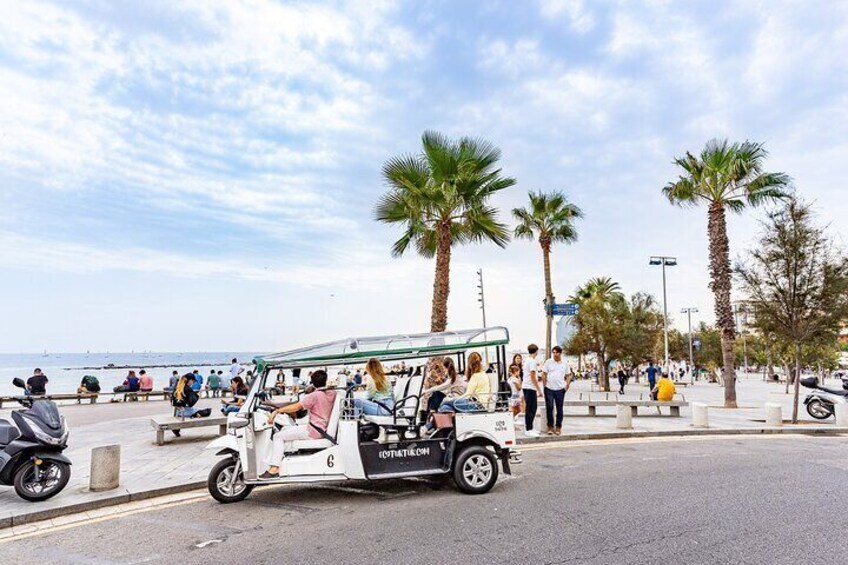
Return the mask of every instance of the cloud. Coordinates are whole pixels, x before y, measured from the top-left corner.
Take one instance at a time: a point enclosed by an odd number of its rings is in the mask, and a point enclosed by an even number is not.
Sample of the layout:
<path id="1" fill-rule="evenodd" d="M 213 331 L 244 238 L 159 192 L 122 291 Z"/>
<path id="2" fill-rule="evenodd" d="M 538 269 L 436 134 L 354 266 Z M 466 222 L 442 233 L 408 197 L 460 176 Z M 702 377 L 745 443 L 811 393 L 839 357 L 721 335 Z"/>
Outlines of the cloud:
<path id="1" fill-rule="evenodd" d="M 593 29 L 595 25 L 595 18 L 587 9 L 583 0 L 540 0 L 539 5 L 542 16 L 550 20 L 559 20 L 564 19 L 568 24 L 571 30 L 578 33 L 585 33 Z"/>

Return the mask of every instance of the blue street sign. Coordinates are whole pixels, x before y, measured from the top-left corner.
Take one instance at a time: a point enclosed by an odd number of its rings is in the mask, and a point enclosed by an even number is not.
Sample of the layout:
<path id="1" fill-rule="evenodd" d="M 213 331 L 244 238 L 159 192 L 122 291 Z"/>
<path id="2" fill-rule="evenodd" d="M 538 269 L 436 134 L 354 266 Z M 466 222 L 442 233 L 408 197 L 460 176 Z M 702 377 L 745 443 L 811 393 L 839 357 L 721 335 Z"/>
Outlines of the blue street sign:
<path id="1" fill-rule="evenodd" d="M 574 303 L 565 303 L 563 304 L 553 304 L 551 310 L 553 311 L 550 313 L 554 316 L 572 316 L 576 315 L 579 309 L 579 305 Z"/>

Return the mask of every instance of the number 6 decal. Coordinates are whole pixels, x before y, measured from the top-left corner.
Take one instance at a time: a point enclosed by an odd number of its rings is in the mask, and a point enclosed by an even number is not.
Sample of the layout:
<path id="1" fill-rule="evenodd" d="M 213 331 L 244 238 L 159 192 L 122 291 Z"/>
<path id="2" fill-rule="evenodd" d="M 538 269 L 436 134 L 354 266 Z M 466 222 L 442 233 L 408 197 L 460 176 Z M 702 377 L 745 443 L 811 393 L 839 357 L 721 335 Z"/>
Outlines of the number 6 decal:
<path id="1" fill-rule="evenodd" d="M 327 458 L 327 467 L 330 468 L 334 467 L 334 457 L 333 455 L 329 455 Z"/>

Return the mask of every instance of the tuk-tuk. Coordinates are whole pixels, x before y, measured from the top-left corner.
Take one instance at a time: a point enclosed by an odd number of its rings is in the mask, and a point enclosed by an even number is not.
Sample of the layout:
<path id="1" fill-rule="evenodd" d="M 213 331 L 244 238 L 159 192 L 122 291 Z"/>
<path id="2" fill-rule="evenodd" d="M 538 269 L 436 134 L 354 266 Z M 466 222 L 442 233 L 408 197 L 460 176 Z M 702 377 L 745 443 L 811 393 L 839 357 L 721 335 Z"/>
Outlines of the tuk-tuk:
<path id="1" fill-rule="evenodd" d="M 257 485 L 432 476 L 450 476 L 462 492 L 476 494 L 488 492 L 496 483 L 500 467 L 510 475 L 510 453 L 516 446 L 514 424 L 508 405 L 506 346 L 510 340 L 508 330 L 502 326 L 478 329 L 404 335 L 351 338 L 255 358 L 255 378 L 240 410 L 228 417 L 227 434 L 209 444 L 223 459 L 211 470 L 208 480 L 209 491 L 216 500 L 227 503 L 243 500 Z M 388 415 L 373 416 L 360 414 L 355 408 L 353 387 L 344 382 L 326 385 L 336 389 L 335 402 L 326 429 L 321 431 L 321 438 L 293 441 L 288 445 L 276 479 L 260 480 L 272 447 L 272 437 L 279 425 L 268 422 L 269 414 L 281 398 L 273 398 L 272 371 L 336 368 L 363 363 L 375 357 L 385 364 L 402 361 L 419 369 L 396 376 L 394 387 L 394 406 Z M 491 398 L 481 399 L 481 410 L 472 412 L 457 412 L 434 430 L 425 428 L 422 393 L 428 359 L 450 357 L 454 359 L 460 380 L 466 364 L 466 353 L 485 348 L 496 353 L 490 378 Z M 303 390 L 284 395 L 282 400 L 297 401 Z M 295 424 L 308 425 L 305 416 Z"/>

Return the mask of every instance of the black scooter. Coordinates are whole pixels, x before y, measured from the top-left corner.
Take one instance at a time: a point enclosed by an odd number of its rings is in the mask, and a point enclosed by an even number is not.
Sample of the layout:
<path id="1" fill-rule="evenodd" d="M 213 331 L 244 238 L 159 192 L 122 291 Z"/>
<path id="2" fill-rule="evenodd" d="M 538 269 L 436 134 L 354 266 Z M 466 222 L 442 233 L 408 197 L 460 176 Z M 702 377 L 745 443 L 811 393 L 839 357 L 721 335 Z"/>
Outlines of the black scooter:
<path id="1" fill-rule="evenodd" d="M 51 401 L 22 396 L 15 399 L 26 409 L 12 411 L 12 417 L 17 427 L 6 420 L 0 419 L 0 484 L 14 487 L 17 494 L 27 501 L 43 501 L 59 493 L 69 482 L 71 461 L 61 453 L 67 446 L 69 430 L 55 403 Z M 13 383 L 17 387 L 26 388 L 22 379 L 14 378 Z"/>

